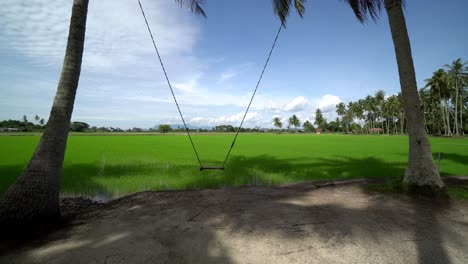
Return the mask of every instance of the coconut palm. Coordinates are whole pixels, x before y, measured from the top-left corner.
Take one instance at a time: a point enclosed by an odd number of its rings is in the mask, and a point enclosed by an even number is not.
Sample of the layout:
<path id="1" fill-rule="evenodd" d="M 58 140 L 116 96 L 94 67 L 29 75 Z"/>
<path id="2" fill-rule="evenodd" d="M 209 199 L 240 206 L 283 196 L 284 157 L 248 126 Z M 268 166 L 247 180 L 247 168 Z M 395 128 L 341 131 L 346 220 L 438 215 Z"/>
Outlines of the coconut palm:
<path id="1" fill-rule="evenodd" d="M 275 117 L 273 120 L 273 124 L 274 126 L 279 128 L 280 130 L 282 127 L 282 123 L 279 117 Z"/>
<path id="2" fill-rule="evenodd" d="M 295 128 L 296 130 L 299 125 L 300 127 L 300 121 L 298 117 L 294 114 L 289 118 L 288 122 L 290 126 L 294 126 Z"/>
<path id="3" fill-rule="evenodd" d="M 314 131 L 314 127 L 313 126 L 310 122 L 311 121 L 306 120 L 303 124 L 304 131 L 307 132 L 312 132 Z"/>
<path id="4" fill-rule="evenodd" d="M 464 65 L 467 65 L 467 62 L 462 62 L 460 58 L 451 63 L 450 65 L 446 63 L 445 67 L 448 68 L 448 76 L 451 81 L 454 85 L 455 94 L 454 95 L 455 103 L 454 112 L 455 110 L 454 117 L 454 127 L 455 125 L 454 131 L 456 135 L 463 134 L 463 104 L 464 106 L 463 99 L 463 89 L 459 89 L 464 86 L 462 86 L 468 75 L 468 68 Z M 460 113 L 460 118 L 458 118 L 458 113 Z M 460 103 L 460 107 L 458 106 Z"/>
<path id="5" fill-rule="evenodd" d="M 431 149 L 424 124 L 424 115 L 421 109 L 421 104 L 418 92 L 410 42 L 403 10 L 404 6 L 404 0 L 344 0 L 349 4 L 358 20 L 363 24 L 369 16 L 375 21 L 379 17 L 381 8 L 384 6 L 387 12 L 390 29 L 394 45 L 396 57 L 400 78 L 400 82 L 404 107 L 408 126 L 409 146 L 408 164 L 405 171 L 404 182 L 410 191 L 411 190 L 423 188 L 427 190 L 431 190 L 432 193 L 445 192 L 445 186 L 433 161 Z M 276 12 L 282 23 L 284 24 L 289 13 L 292 0 L 273 0 Z M 305 0 L 296 0 L 294 3 L 300 15 L 304 13 L 304 4 Z"/>
<path id="6" fill-rule="evenodd" d="M 346 113 L 346 107 L 344 103 L 342 102 L 340 102 L 340 103 L 336 105 L 336 113 L 340 116 L 344 116 Z"/>
<path id="7" fill-rule="evenodd" d="M 378 90 L 375 94 L 374 99 L 375 97 L 375 101 L 374 101 L 377 114 L 377 118 L 381 121 L 381 127 L 383 130 L 383 106 L 385 99 L 385 92 L 382 90 Z"/>
<path id="8" fill-rule="evenodd" d="M 364 111 L 362 103 L 362 100 L 358 100 L 358 102 L 354 102 L 352 105 L 352 111 L 354 115 L 355 118 L 359 120 L 359 123 L 361 131 L 362 132 L 363 125 L 362 122 L 364 119 Z"/>
<path id="9" fill-rule="evenodd" d="M 320 128 L 324 130 L 326 129 L 326 120 L 323 116 L 322 111 L 318 108 L 317 107 L 315 114 L 315 120 L 314 124 L 316 124 L 318 128 Z"/>
<path id="10" fill-rule="evenodd" d="M 442 119 L 444 127 L 444 134 L 449 137 L 452 133 L 451 132 L 449 116 L 448 101 L 450 97 L 450 91 L 447 73 L 442 69 L 440 69 L 434 72 L 432 77 L 425 80 L 426 84 L 425 88 L 430 88 L 430 92 L 432 97 L 438 99 L 438 104 L 440 108 L 441 112 Z"/>
<path id="11" fill-rule="evenodd" d="M 31 228 L 48 224 L 60 217 L 59 202 L 60 179 L 71 117 L 80 75 L 85 36 L 87 13 L 89 0 L 74 0 L 72 8 L 67 46 L 61 74 L 53 104 L 51 109 L 47 126 L 33 155 L 27 166 L 17 180 L 9 189 L 0 203 L 0 225 L 4 230 L 11 231 L 19 229 L 26 231 Z M 206 15 L 201 7 L 203 0 L 176 0 L 180 5 L 189 7 L 194 13 L 204 16 Z"/>
<path id="12" fill-rule="evenodd" d="M 346 132 L 347 134 L 348 132 L 348 124 L 345 117 L 347 113 L 346 105 L 342 102 L 340 102 L 340 103 L 336 105 L 336 112 L 341 118 L 341 124 L 345 126 Z"/>
<path id="13" fill-rule="evenodd" d="M 347 128 L 347 132 L 349 129 L 350 123 L 351 125 L 355 116 L 355 103 L 353 102 L 349 102 L 347 106 L 347 111 L 345 116 L 345 120 Z"/>

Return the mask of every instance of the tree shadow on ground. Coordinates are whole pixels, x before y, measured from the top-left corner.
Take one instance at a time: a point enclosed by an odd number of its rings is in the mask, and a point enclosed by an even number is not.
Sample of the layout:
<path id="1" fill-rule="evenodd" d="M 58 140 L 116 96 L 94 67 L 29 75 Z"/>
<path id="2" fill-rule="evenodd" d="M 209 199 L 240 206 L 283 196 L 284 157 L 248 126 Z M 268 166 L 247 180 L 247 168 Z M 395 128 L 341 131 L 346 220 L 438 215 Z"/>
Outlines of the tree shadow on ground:
<path id="1" fill-rule="evenodd" d="M 464 176 L 464 175 L 468 174 L 468 157 L 467 155 L 463 155 L 456 153 L 451 153 L 441 152 L 441 158 L 440 175 L 451 175 Z M 446 166 L 445 162 L 448 161 L 458 164 L 467 166 L 466 167 L 466 172 L 462 172 L 461 171 L 462 175 L 460 175 L 460 172 L 454 173 L 452 172 L 446 171 Z M 431 154 L 435 163 L 437 167 L 439 163 L 439 154 L 440 153 L 436 152 Z M 408 157 L 408 153 L 399 153 L 400 156 Z"/>
<path id="2" fill-rule="evenodd" d="M 62 195 L 69 196 L 82 196 L 107 200 L 140 191 L 151 190 L 192 189 L 215 188 L 230 186 L 265 186 L 313 180 L 361 178 L 402 175 L 404 170 L 405 163 L 390 163 L 374 157 L 354 158 L 339 156 L 332 158 L 313 158 L 302 157 L 295 159 L 282 159 L 267 155 L 250 157 L 237 155 L 231 157 L 226 165 L 225 171 L 206 171 L 200 172 L 198 167 L 194 164 L 170 164 L 146 161 L 125 161 L 117 163 L 106 163 L 66 164 L 62 172 L 61 185 Z M 22 165 L 0 167 L 0 175 L 4 175 L 0 183 L 0 192 L 3 193 L 23 169 Z"/>
<path id="3" fill-rule="evenodd" d="M 310 182 L 281 187 L 259 187 L 227 188 L 216 190 L 157 192 L 143 192 L 112 201 L 77 219 L 74 228 L 50 235 L 47 248 L 43 241 L 25 250 L 20 250 L 5 257 L 20 263 L 32 258 L 49 263 L 65 263 L 72 259 L 83 261 L 150 263 L 210 263 L 295 262 L 304 263 L 309 262 L 324 263 L 344 261 L 350 263 L 444 263 L 461 262 L 468 257 L 466 250 L 468 238 L 467 222 L 463 212 L 467 205 L 447 200 L 435 201 L 401 196 L 397 197 L 366 193 L 352 185 L 346 184 L 319 188 Z M 298 164 L 288 160 L 279 160 L 266 156 L 252 158 L 238 157 L 230 161 L 250 166 L 260 173 L 290 166 L 303 169 L 292 177 L 297 179 L 315 171 L 307 168 L 309 163 Z M 334 172 L 351 167 L 325 159 L 319 162 L 330 165 L 330 171 Z M 362 166 L 378 165 L 381 161 L 367 158 L 362 160 L 348 160 Z M 379 164 L 383 167 L 389 166 L 388 173 L 397 173 L 390 164 Z M 245 169 L 245 179 L 253 176 L 251 170 Z"/>
<path id="4" fill-rule="evenodd" d="M 466 155 L 462 155 L 455 153 L 441 153 L 441 160 L 448 160 L 465 165 L 467 165 L 468 163 L 468 156 Z M 439 154 L 437 153 L 433 153 L 433 157 L 436 162 L 438 159 Z"/>

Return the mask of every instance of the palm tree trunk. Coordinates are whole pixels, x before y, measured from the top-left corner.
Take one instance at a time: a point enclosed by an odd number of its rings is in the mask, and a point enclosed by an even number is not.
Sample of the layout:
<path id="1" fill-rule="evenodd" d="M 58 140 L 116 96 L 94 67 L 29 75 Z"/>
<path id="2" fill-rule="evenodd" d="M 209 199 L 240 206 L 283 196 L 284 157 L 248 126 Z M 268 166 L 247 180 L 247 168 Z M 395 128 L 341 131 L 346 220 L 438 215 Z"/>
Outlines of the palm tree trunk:
<path id="1" fill-rule="evenodd" d="M 456 92 L 455 101 L 455 115 L 454 119 L 455 129 L 455 133 L 458 137 L 459 133 L 458 120 L 458 81 L 459 80 L 455 79 L 455 88 Z M 456 79 L 458 77 L 457 75 Z"/>
<path id="2" fill-rule="evenodd" d="M 409 140 L 409 152 L 408 165 L 405 171 L 404 182 L 409 190 L 426 190 L 432 193 L 436 193 L 440 191 L 445 191 L 445 186 L 433 161 L 431 149 L 427 135 L 424 126 L 424 115 L 421 109 L 421 104 L 418 92 L 414 67 L 411 50 L 410 42 L 406 26 L 406 23 L 402 7 L 402 0 L 385 0 L 385 6 L 387 11 L 392 37 L 394 44 L 396 56 L 400 79 L 400 83 L 403 97 L 403 103 L 407 121 Z"/>
<path id="3" fill-rule="evenodd" d="M 404 133 L 404 114 L 402 111 L 400 114 L 400 121 L 401 119 L 400 124 L 400 134 L 403 135 Z"/>
<path id="4" fill-rule="evenodd" d="M 50 113 L 49 122 L 31 159 L 22 174 L 6 193 L 0 207 L 0 224 L 3 228 L 16 227 L 25 230 L 43 226 L 58 219 L 60 215 L 59 204 L 60 179 L 71 117 L 80 74 L 85 35 L 86 20 L 87 16 L 88 0 L 74 0 L 72 10 L 67 46 L 61 76 L 59 81 L 55 98 Z"/>
<path id="5" fill-rule="evenodd" d="M 439 105 L 441 110 L 441 114 L 444 127 L 444 135 L 447 136 L 447 131 L 445 117 L 445 110 L 443 106 L 441 96 L 439 91 Z"/>
<path id="6" fill-rule="evenodd" d="M 389 120 L 388 114 L 387 117 L 387 121 L 386 119 L 387 129 L 387 135 L 391 134 L 390 133 Z"/>
<path id="7" fill-rule="evenodd" d="M 464 101 L 463 98 L 464 100 L 463 93 L 463 87 L 460 92 L 460 123 L 461 135 L 464 135 L 463 116 Z"/>
<path id="8" fill-rule="evenodd" d="M 445 109 L 446 117 L 448 132 L 448 136 L 452 136 L 452 132 L 450 124 L 450 110 L 448 106 L 448 99 L 445 99 Z"/>

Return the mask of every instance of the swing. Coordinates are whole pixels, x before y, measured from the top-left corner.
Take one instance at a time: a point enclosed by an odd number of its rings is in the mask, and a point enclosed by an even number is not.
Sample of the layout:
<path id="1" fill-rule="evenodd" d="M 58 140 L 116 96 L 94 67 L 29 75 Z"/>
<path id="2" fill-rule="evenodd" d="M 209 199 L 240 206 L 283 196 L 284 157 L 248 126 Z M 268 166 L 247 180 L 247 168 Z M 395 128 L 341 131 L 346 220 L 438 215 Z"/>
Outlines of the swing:
<path id="1" fill-rule="evenodd" d="M 227 153 L 225 158 L 221 166 L 209 166 L 203 165 L 194 144 L 188 128 L 187 129 L 186 123 L 173 90 L 161 57 L 159 51 L 157 47 L 151 30 L 149 25 L 140 0 L 138 0 L 139 5 L 155 50 L 160 64 L 165 76 L 168 85 L 172 94 L 172 96 L 177 107 L 180 116 L 183 123 L 188 136 L 197 159 L 200 166 L 199 169 L 200 171 L 209 170 L 225 170 L 225 165 L 228 159 L 237 139 L 240 130 L 244 122 L 251 105 L 261 81 L 266 68 L 268 64 L 278 38 L 284 24 L 281 24 L 278 30 L 275 38 L 272 45 L 266 61 L 264 65 L 249 103 L 243 117 L 241 122 L 232 141 L 231 146 Z"/>

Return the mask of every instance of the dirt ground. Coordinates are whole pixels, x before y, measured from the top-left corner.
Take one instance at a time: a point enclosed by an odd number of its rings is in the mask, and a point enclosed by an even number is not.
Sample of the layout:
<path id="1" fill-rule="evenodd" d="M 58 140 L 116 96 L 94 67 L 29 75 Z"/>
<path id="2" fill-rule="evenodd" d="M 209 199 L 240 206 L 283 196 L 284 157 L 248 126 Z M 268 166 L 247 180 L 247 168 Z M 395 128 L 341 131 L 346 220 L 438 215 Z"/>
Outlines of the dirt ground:
<path id="1" fill-rule="evenodd" d="M 336 182 L 332 185 L 320 183 L 304 183 L 278 187 L 248 187 L 193 191 L 142 192 L 103 204 L 92 205 L 66 228 L 57 231 L 43 239 L 9 252 L 0 257 L 0 263 L 210 263 L 438 263 L 468 263 L 468 201 L 450 201 L 438 202 L 401 196 L 396 196 L 366 193 L 361 187 L 363 182 L 345 183 Z"/>

